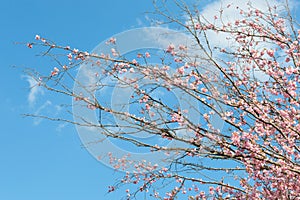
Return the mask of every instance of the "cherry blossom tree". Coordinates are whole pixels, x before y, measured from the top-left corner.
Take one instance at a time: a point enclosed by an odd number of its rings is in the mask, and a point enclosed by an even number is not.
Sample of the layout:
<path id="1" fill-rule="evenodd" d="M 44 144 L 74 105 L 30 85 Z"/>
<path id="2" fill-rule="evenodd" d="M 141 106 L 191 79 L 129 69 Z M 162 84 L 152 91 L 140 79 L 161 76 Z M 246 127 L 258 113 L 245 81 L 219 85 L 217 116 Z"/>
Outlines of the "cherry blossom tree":
<path id="1" fill-rule="evenodd" d="M 172 43 L 162 43 L 166 48 L 159 50 L 141 49 L 125 54 L 121 52 L 118 38 L 111 37 L 105 44 L 110 50 L 108 53 L 100 50 L 88 52 L 55 43 L 38 35 L 35 41 L 27 44 L 28 48 L 44 50 L 43 56 L 49 56 L 57 63 L 45 75 L 37 70 L 30 70 L 30 75 L 35 78 L 38 87 L 42 87 L 57 95 L 73 98 L 73 111 L 66 109 L 74 118 L 51 118 L 51 116 L 36 116 L 74 124 L 82 130 L 92 130 L 103 138 L 92 142 L 100 144 L 105 140 L 115 140 L 122 147 L 127 146 L 131 149 L 164 158 L 155 163 L 146 159 L 133 159 L 130 154 L 114 155 L 113 151 L 104 156 L 99 156 L 99 160 L 107 159 L 111 166 L 118 170 L 124 171 L 124 176 L 114 185 L 109 187 L 109 193 L 132 184 L 136 190 L 126 189 L 124 199 L 138 198 L 141 193 L 150 199 L 276 199 L 300 199 L 300 185 L 298 181 L 300 177 L 300 116 L 298 88 L 300 71 L 300 30 L 287 2 L 265 2 L 261 5 L 256 1 L 243 2 L 243 7 L 233 3 L 219 5 L 220 10 L 206 14 L 196 6 L 190 6 L 184 2 L 173 0 L 179 15 L 171 11 L 168 2 L 155 3 L 155 13 L 152 20 L 163 26 L 166 24 L 179 30 L 187 39 L 178 33 Z M 113 103 L 106 101 L 106 94 L 114 96 Z M 96 120 L 89 120 L 90 113 Z M 126 104 L 122 99 L 128 95 Z M 229 17 L 229 13 L 235 13 L 234 17 Z M 79 69 L 81 74 L 76 76 Z"/>

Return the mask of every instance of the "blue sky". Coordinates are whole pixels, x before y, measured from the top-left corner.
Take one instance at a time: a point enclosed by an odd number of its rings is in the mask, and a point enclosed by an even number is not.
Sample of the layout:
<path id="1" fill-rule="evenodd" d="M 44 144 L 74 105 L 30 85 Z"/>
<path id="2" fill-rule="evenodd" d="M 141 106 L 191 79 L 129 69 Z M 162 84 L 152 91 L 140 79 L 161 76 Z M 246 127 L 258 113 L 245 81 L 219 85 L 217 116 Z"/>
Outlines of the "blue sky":
<path id="1" fill-rule="evenodd" d="M 91 50 L 100 42 L 110 37 L 114 34 L 130 29 L 148 25 L 145 18 L 145 12 L 153 9 L 151 1 L 133 0 L 128 1 L 120 0 L 88 0 L 84 1 L 58 0 L 47 1 L 43 0 L 12 0 L 0 2 L 0 57 L 1 61 L 0 96 L 1 117 L 0 146 L 0 199 L 7 200 L 69 200 L 96 200 L 117 199 L 125 194 L 125 188 L 118 192 L 104 196 L 108 190 L 107 186 L 113 184 L 122 174 L 116 172 L 97 161 L 83 148 L 74 126 L 51 122 L 44 120 L 40 121 L 20 116 L 25 113 L 34 113 L 45 105 L 50 104 L 44 97 L 37 97 L 33 103 L 28 102 L 29 84 L 21 69 L 34 68 L 43 70 L 48 67 L 52 67 L 49 59 L 40 58 L 34 55 L 38 52 L 14 43 L 32 41 L 35 35 L 39 34 L 54 41 L 84 50 Z M 71 103 L 71 99 L 64 99 L 67 103 Z"/>

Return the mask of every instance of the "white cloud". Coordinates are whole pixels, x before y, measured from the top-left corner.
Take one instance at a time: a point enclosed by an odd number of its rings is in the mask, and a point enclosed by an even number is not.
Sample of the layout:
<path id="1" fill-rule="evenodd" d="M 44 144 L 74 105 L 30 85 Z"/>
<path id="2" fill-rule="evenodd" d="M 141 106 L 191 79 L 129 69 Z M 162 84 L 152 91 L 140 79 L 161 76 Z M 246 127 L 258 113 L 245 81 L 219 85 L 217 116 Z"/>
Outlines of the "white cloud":
<path id="1" fill-rule="evenodd" d="M 245 0 L 217 0 L 210 4 L 209 4 L 203 8 L 201 14 L 204 18 L 210 22 L 214 22 L 214 16 L 220 17 L 220 10 L 223 10 L 222 15 L 222 21 L 225 25 L 229 22 L 233 23 L 237 20 L 241 20 L 243 17 L 239 14 L 241 10 L 248 11 L 249 6 L 249 2 L 252 7 L 261 11 L 264 13 L 268 13 L 268 6 L 281 5 L 285 2 L 282 0 L 268 0 L 270 1 L 262 0 L 253 0 L 249 1 Z M 229 35 L 225 33 L 216 33 L 213 31 L 209 31 L 208 38 L 212 46 L 216 46 L 224 48 L 229 47 L 234 44 L 225 38 Z M 216 25 L 221 26 L 220 20 L 216 20 Z M 226 5 L 230 5 L 229 9 Z"/>
<path id="2" fill-rule="evenodd" d="M 137 25 L 140 27 L 145 25 L 144 24 L 143 22 L 140 18 L 136 18 Z"/>
<path id="3" fill-rule="evenodd" d="M 26 80 L 28 81 L 30 89 L 30 93 L 29 91 L 28 97 L 27 99 L 30 106 L 33 106 L 35 104 L 36 100 L 39 95 L 43 95 L 44 93 L 43 89 L 41 89 L 43 88 L 38 86 L 38 82 L 32 77 L 30 76 L 26 76 Z"/>
<path id="4" fill-rule="evenodd" d="M 62 123 L 61 123 L 57 126 L 56 131 L 59 132 L 60 132 L 69 124 L 66 122 Z"/>
<path id="5" fill-rule="evenodd" d="M 240 14 L 240 10 L 247 12 L 250 5 L 253 9 L 257 9 L 264 13 L 269 13 L 269 7 L 280 6 L 285 5 L 285 0 L 253 0 L 249 1 L 245 0 L 217 0 L 212 3 L 208 4 L 200 11 L 200 15 L 209 22 L 214 22 L 215 25 L 221 27 L 222 25 L 219 19 L 215 20 L 215 16 L 220 17 L 220 10 L 222 10 L 222 23 L 226 25 L 228 23 L 234 24 L 236 20 L 242 20 L 243 16 Z M 217 33 L 214 31 L 208 30 L 206 34 L 208 40 L 211 48 L 217 47 L 224 48 L 228 50 L 235 51 L 239 44 L 235 40 L 230 33 L 225 33 L 221 32 Z M 265 81 L 269 79 L 269 76 L 260 70 L 254 71 L 253 76 L 257 78 L 261 81 Z M 268 48 L 275 48 L 276 44 L 270 44 L 263 43 L 256 45 L 255 49 Z M 295 1 L 291 0 L 289 3 L 291 7 L 295 5 Z M 217 56 L 221 56 L 218 52 L 214 52 Z M 265 22 L 264 25 L 266 27 L 269 25 Z M 276 9 L 280 12 L 281 9 Z M 282 14 L 281 12 L 276 14 Z M 226 39 L 230 37 L 232 39 Z M 205 44 L 205 41 L 202 42 Z"/>
<path id="6" fill-rule="evenodd" d="M 44 103 L 44 104 L 39 107 L 34 114 L 35 115 L 37 116 L 40 115 L 41 112 L 49 106 L 52 105 L 52 102 L 48 100 Z M 43 119 L 38 117 L 36 118 L 34 118 L 34 125 L 39 125 Z"/>

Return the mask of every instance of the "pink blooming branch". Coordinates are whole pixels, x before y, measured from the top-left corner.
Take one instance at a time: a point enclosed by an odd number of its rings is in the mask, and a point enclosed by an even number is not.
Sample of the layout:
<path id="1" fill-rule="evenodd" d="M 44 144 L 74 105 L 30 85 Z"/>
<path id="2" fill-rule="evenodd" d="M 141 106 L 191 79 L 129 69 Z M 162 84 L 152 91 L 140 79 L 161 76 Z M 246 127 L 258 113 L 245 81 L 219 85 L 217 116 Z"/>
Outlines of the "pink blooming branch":
<path id="1" fill-rule="evenodd" d="M 106 155 L 112 167 L 116 170 L 134 170 L 133 174 L 128 172 L 115 186 L 109 186 L 109 192 L 113 192 L 123 185 L 130 184 L 138 186 L 136 190 L 126 190 L 126 199 L 137 197 L 141 193 L 146 193 L 150 196 L 159 199 L 191 198 L 196 199 L 297 199 L 300 192 L 298 181 L 300 174 L 300 114 L 299 85 L 300 48 L 299 44 L 300 34 L 290 13 L 288 6 L 282 11 L 278 11 L 278 7 L 270 6 L 265 12 L 250 4 L 247 9 L 235 8 L 239 15 L 233 21 L 226 21 L 222 14 L 235 6 L 230 4 L 223 8 L 210 19 L 182 2 L 173 1 L 185 15 L 184 19 L 171 15 L 166 4 L 156 5 L 156 12 L 168 22 L 181 27 L 194 41 L 193 46 L 168 44 L 163 51 L 162 66 L 154 66 L 148 63 L 158 55 L 149 51 L 137 53 L 135 58 L 126 59 L 119 54 L 117 38 L 110 38 L 106 44 L 112 47 L 110 53 L 106 54 L 91 53 L 66 46 L 58 45 L 37 35 L 34 42 L 26 44 L 29 48 L 44 48 L 44 55 L 51 56 L 58 65 L 52 67 L 46 75 L 34 73 L 35 78 L 39 81 L 39 85 L 52 92 L 72 97 L 77 105 L 99 112 L 104 116 L 110 116 L 104 119 L 100 118 L 98 123 L 92 123 L 83 116 L 77 116 L 82 122 L 66 121 L 84 127 L 93 127 L 102 135 L 135 145 L 137 149 L 147 149 L 152 152 L 163 152 L 167 161 L 164 167 L 145 161 L 136 162 L 128 155 L 119 158 L 112 154 Z M 104 103 L 94 94 L 104 88 L 110 89 L 117 86 L 106 82 L 108 77 L 117 81 L 122 86 L 133 90 L 127 105 L 135 108 L 136 112 L 119 110 Z M 78 83 L 73 71 L 82 64 L 97 68 L 97 72 L 89 74 L 89 78 L 96 81 L 91 84 Z M 187 106 L 176 105 L 164 99 L 157 98 L 155 94 L 160 88 L 167 94 L 180 90 Z M 171 146 L 143 141 L 132 137 L 142 133 L 158 138 L 163 141 L 178 142 L 184 146 Z M 231 42 L 229 47 L 214 43 L 211 35 L 224 36 L 224 40 Z M 74 93 L 66 80 L 81 86 L 82 93 Z M 112 122 L 111 116 L 116 116 L 125 123 L 117 124 Z M 225 125 L 221 129 L 216 126 L 216 118 Z M 196 120 L 189 113 L 194 113 L 200 120 Z M 63 120 L 44 116 L 52 120 Z M 193 101 L 197 102 L 200 106 L 193 105 Z M 223 166 L 223 162 L 231 163 Z"/>

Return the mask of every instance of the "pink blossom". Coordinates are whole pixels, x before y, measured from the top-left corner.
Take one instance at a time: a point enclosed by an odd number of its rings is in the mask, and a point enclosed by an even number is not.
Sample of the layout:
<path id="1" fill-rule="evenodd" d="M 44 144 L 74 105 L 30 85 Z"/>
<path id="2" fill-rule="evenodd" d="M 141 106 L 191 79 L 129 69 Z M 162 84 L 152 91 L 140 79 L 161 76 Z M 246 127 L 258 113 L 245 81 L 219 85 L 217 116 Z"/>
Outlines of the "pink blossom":
<path id="1" fill-rule="evenodd" d="M 291 67 L 288 67 L 288 69 L 287 67 L 285 71 L 287 75 L 289 75 L 293 74 L 295 70 Z"/>
<path id="2" fill-rule="evenodd" d="M 32 43 L 27 43 L 27 47 L 30 48 L 34 47 L 33 46 Z"/>
<path id="3" fill-rule="evenodd" d="M 111 37 L 107 42 L 107 44 L 116 44 L 116 38 Z"/>
<path id="4" fill-rule="evenodd" d="M 238 144 L 240 141 L 240 136 L 237 132 L 233 132 L 232 135 L 231 140 L 232 138 L 232 142 L 235 144 Z"/>
<path id="5" fill-rule="evenodd" d="M 88 104 L 87 107 L 88 109 L 95 110 L 96 108 L 96 106 L 92 104 Z"/>
<path id="6" fill-rule="evenodd" d="M 204 114 L 203 115 L 204 119 L 207 120 L 211 117 L 206 113 Z"/>
<path id="7" fill-rule="evenodd" d="M 186 51 L 187 49 L 188 48 L 184 45 L 179 45 L 178 49 L 179 47 L 179 50 Z"/>
<path id="8" fill-rule="evenodd" d="M 201 92 L 206 93 L 208 91 L 207 88 L 201 88 Z"/>
<path id="9" fill-rule="evenodd" d="M 274 50 L 270 49 L 268 51 L 267 49 L 267 54 L 271 57 L 275 56 L 274 55 Z"/>
<path id="10" fill-rule="evenodd" d="M 149 104 L 147 104 L 145 105 L 146 109 L 146 110 L 150 110 L 150 108 L 151 108 Z"/>
<path id="11" fill-rule="evenodd" d="M 214 193 L 214 188 L 210 186 L 209 188 L 209 192 L 212 196 Z"/>
<path id="12" fill-rule="evenodd" d="M 133 59 L 132 62 L 135 66 L 136 65 L 138 64 L 137 60 Z"/>
<path id="13" fill-rule="evenodd" d="M 73 51 L 74 54 L 76 54 L 80 51 L 79 50 L 74 48 Z"/>
<path id="14" fill-rule="evenodd" d="M 197 30 L 201 29 L 201 26 L 198 22 L 195 26 L 196 31 Z"/>
<path id="15" fill-rule="evenodd" d="M 200 197 L 203 198 L 205 198 L 205 192 L 203 191 L 200 192 Z"/>
<path id="16" fill-rule="evenodd" d="M 177 70 L 179 74 L 184 74 L 184 66 L 181 67 L 177 69 Z"/>
<path id="17" fill-rule="evenodd" d="M 175 48 L 174 44 L 171 44 L 167 47 L 166 52 L 168 53 L 172 53 L 173 52 Z"/>
<path id="18" fill-rule="evenodd" d="M 51 76 L 55 76 L 59 73 L 59 69 L 56 67 L 55 66 L 52 72 L 51 71 Z"/>
<path id="19" fill-rule="evenodd" d="M 111 48 L 111 52 L 114 57 L 118 56 L 118 55 L 117 51 L 113 48 Z"/>
<path id="20" fill-rule="evenodd" d="M 72 58 L 72 54 L 70 52 L 67 56 L 69 61 L 70 60 L 71 62 Z"/>

